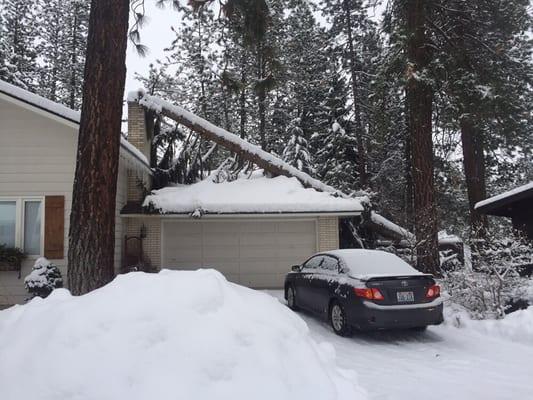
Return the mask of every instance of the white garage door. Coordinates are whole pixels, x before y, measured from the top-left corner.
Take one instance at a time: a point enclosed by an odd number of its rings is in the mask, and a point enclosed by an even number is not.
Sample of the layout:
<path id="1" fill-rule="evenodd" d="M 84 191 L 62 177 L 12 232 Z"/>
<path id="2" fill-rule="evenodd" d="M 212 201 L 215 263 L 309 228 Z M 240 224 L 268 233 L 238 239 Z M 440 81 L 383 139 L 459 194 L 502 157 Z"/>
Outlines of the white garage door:
<path id="1" fill-rule="evenodd" d="M 173 269 L 196 269 L 200 267 L 211 267 L 220 271 L 230 280 L 247 286 L 259 288 L 271 288 L 282 287 L 285 275 L 292 265 L 300 263 L 315 252 L 317 247 L 316 220 L 264 221 L 255 220 L 209 221 L 164 221 L 162 228 L 162 267 Z"/>

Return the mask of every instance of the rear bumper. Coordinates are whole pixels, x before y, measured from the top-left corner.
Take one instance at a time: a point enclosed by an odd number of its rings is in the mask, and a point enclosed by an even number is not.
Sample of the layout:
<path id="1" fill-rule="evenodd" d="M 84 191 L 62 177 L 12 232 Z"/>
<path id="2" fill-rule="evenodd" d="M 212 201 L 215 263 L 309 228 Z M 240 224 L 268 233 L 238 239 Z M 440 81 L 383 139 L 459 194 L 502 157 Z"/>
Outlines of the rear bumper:
<path id="1" fill-rule="evenodd" d="M 393 329 L 405 329 L 425 326 L 430 325 L 437 325 L 443 322 L 443 303 L 441 299 L 430 303 L 410 306 L 382 306 L 369 302 L 363 302 L 362 306 L 357 309 L 351 319 L 349 316 L 349 322 L 356 328 L 360 330 Z"/>

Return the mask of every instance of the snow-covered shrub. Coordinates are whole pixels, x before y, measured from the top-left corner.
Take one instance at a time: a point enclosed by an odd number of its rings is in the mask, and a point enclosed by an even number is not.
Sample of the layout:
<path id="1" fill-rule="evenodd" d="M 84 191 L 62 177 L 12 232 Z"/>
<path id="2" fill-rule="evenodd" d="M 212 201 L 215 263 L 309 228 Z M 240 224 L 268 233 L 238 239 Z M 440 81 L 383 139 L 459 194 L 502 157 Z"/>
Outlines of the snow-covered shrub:
<path id="1" fill-rule="evenodd" d="M 486 239 L 475 239 L 470 241 L 469 246 L 471 254 L 471 258 L 464 268 L 457 268 L 444 271 L 443 283 L 453 302 L 458 303 L 469 311 L 472 317 L 477 319 L 494 318 L 502 318 L 512 303 L 519 301 L 526 297 L 527 279 L 520 276 L 519 271 L 521 266 L 532 262 L 533 256 L 533 251 L 530 245 L 522 237 L 512 236 L 501 238 L 488 235 Z"/>
<path id="2" fill-rule="evenodd" d="M 46 298 L 54 289 L 63 287 L 63 282 L 61 273 L 57 266 L 45 258 L 43 257 L 37 259 L 30 274 L 24 279 L 26 290 L 34 297 L 39 297 Z"/>

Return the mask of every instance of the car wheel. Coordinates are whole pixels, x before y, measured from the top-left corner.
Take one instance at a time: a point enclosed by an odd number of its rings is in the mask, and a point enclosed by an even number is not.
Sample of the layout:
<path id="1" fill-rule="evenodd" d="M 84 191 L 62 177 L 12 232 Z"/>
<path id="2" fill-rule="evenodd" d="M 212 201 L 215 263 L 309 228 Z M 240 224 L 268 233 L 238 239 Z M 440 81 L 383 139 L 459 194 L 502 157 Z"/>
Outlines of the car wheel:
<path id="1" fill-rule="evenodd" d="M 332 327 L 334 331 L 337 335 L 344 336 L 350 336 L 352 332 L 352 328 L 348 325 L 345 311 L 341 304 L 335 301 L 331 305 L 329 309 L 329 319 Z"/>
<path id="2" fill-rule="evenodd" d="M 295 311 L 299 309 L 298 308 L 296 298 L 296 292 L 293 287 L 294 286 L 288 286 L 287 289 L 287 304 L 290 309 Z"/>

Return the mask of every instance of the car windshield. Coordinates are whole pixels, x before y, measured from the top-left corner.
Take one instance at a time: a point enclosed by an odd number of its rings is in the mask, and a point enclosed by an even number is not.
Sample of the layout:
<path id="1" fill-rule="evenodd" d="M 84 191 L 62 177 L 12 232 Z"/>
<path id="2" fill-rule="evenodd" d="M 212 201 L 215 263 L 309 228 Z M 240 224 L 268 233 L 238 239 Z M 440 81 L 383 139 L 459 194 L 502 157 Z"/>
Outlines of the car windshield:
<path id="1" fill-rule="evenodd" d="M 347 269 L 347 275 L 358 278 L 366 278 L 384 276 L 420 275 L 422 274 L 400 258 L 393 254 L 381 251 L 373 250 L 352 249 L 348 250 L 341 250 L 331 252 L 340 258 L 343 262 L 343 267 Z"/>

